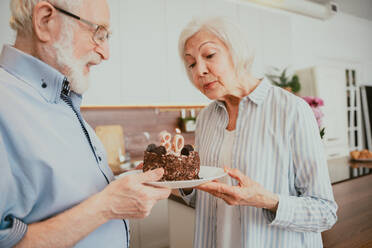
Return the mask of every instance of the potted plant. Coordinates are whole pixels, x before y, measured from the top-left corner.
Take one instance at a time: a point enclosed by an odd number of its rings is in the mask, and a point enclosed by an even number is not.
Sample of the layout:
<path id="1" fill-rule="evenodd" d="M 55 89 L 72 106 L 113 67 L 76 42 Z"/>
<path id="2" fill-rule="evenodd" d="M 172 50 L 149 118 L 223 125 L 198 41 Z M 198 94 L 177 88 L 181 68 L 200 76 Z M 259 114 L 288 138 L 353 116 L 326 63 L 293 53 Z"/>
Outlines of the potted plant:
<path id="1" fill-rule="evenodd" d="M 287 73 L 287 68 L 285 68 L 280 74 L 280 70 L 277 68 L 272 68 L 278 73 L 274 74 L 266 74 L 266 75 L 271 82 L 275 85 L 283 88 L 293 93 L 297 93 L 301 88 L 301 87 L 298 76 L 294 74 L 292 77 L 288 76 Z"/>

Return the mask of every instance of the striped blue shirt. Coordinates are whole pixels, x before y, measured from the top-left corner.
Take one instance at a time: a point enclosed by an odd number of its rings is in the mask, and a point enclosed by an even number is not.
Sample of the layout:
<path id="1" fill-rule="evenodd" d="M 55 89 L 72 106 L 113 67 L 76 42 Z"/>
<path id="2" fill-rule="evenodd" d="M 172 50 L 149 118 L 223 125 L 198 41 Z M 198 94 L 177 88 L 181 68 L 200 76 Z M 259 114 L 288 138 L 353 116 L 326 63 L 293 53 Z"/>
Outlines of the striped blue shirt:
<path id="1" fill-rule="evenodd" d="M 335 203 L 329 177 L 324 147 L 319 134 L 319 130 L 312 110 L 304 100 L 278 87 L 272 86 L 265 78 L 252 93 L 242 99 L 239 105 L 239 114 L 237 120 L 235 141 L 233 145 L 232 162 L 232 167 L 238 169 L 270 191 L 279 196 L 279 203 L 276 215 L 264 209 L 247 206 L 238 206 L 241 215 L 242 247 L 296 247 L 322 247 L 321 232 L 330 228 L 336 221 L 337 204 Z M 196 147 L 200 154 L 201 165 L 221 167 L 219 159 L 225 130 L 228 123 L 228 115 L 224 102 L 215 101 L 200 112 L 197 120 L 196 137 Z M 201 191 L 196 191 L 196 214 L 194 242 L 194 247 L 202 248 L 209 247 L 216 247 L 216 198 L 209 194 Z"/>

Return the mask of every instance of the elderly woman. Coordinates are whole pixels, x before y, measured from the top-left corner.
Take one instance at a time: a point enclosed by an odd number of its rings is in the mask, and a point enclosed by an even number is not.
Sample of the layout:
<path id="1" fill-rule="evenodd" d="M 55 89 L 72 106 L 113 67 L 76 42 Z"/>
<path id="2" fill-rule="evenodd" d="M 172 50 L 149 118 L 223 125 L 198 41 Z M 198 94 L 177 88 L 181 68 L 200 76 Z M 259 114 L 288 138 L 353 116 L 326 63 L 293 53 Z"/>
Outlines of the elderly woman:
<path id="1" fill-rule="evenodd" d="M 224 167 L 228 174 L 223 180 L 206 183 L 191 192 L 186 190 L 181 190 L 182 197 L 189 203 L 195 201 L 196 213 L 194 247 L 322 247 L 321 232 L 330 228 L 336 221 L 337 206 L 334 200 L 327 167 L 326 159 L 315 118 L 308 104 L 300 98 L 278 87 L 272 86 L 265 78 L 259 79 L 254 77 L 250 70 L 252 59 L 247 46 L 237 26 L 222 17 L 203 20 L 194 20 L 184 29 L 179 38 L 179 51 L 188 75 L 194 86 L 210 99 L 215 100 L 200 113 L 197 120 L 196 137 L 196 148 L 200 154 L 202 165 Z"/>

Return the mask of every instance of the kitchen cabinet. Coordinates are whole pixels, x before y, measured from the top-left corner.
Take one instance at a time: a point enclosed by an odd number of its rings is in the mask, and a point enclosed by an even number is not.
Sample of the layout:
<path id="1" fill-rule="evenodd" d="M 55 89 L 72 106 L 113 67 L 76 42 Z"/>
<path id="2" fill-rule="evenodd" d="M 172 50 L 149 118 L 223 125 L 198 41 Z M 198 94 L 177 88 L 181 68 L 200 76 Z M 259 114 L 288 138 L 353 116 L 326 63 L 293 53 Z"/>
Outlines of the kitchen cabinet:
<path id="1" fill-rule="evenodd" d="M 143 219 L 130 219 L 130 247 L 135 248 L 165 248 L 169 247 L 169 241 L 168 218 L 168 199 L 166 199 L 158 202 L 153 208 L 150 215 Z"/>
<path id="2" fill-rule="evenodd" d="M 321 108 L 324 114 L 323 121 L 323 125 L 325 128 L 324 142 L 327 155 L 327 159 L 339 158 L 340 157 L 347 156 L 349 151 L 348 146 L 347 98 L 346 95 L 346 84 L 345 71 L 342 67 L 334 66 L 316 66 L 296 71 L 296 73 L 299 77 L 301 85 L 300 96 L 311 96 L 320 97 L 324 102 L 324 106 Z"/>
<path id="3" fill-rule="evenodd" d="M 168 200 L 169 227 L 169 248 L 188 248 L 193 247 L 194 230 L 195 218 L 195 209 L 188 206 L 181 202 L 172 199 L 173 196 L 170 197 L 172 198 Z M 183 199 L 177 198 L 181 201 Z M 176 197 L 173 198 L 177 199 Z"/>

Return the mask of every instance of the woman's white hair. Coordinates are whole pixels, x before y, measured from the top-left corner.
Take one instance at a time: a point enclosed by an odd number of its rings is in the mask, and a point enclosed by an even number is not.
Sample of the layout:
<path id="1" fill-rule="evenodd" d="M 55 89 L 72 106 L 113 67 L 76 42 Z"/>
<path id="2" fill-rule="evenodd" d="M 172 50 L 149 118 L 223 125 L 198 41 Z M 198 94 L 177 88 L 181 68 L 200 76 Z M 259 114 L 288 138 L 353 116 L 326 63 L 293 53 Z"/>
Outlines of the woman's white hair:
<path id="1" fill-rule="evenodd" d="M 10 5 L 11 14 L 10 23 L 11 28 L 20 33 L 28 35 L 31 35 L 33 30 L 32 17 L 33 9 L 37 3 L 46 0 L 11 0 Z M 73 0 L 75 1 L 67 0 L 48 0 L 48 2 L 59 7 L 67 10 L 76 13 L 80 10 L 83 0 Z"/>
<path id="2" fill-rule="evenodd" d="M 243 73 L 250 72 L 254 57 L 253 50 L 249 45 L 245 36 L 239 27 L 234 23 L 230 20 L 225 17 L 210 17 L 205 19 L 199 18 L 195 18 L 190 22 L 186 26 L 182 31 L 179 38 L 178 49 L 179 47 L 179 54 L 186 68 L 187 68 L 184 51 L 186 43 L 190 38 L 200 31 L 205 31 L 209 32 L 213 34 L 225 44 L 229 50 L 233 61 L 236 72 L 238 76 L 243 75 Z M 190 79 L 189 71 L 186 70 Z"/>

